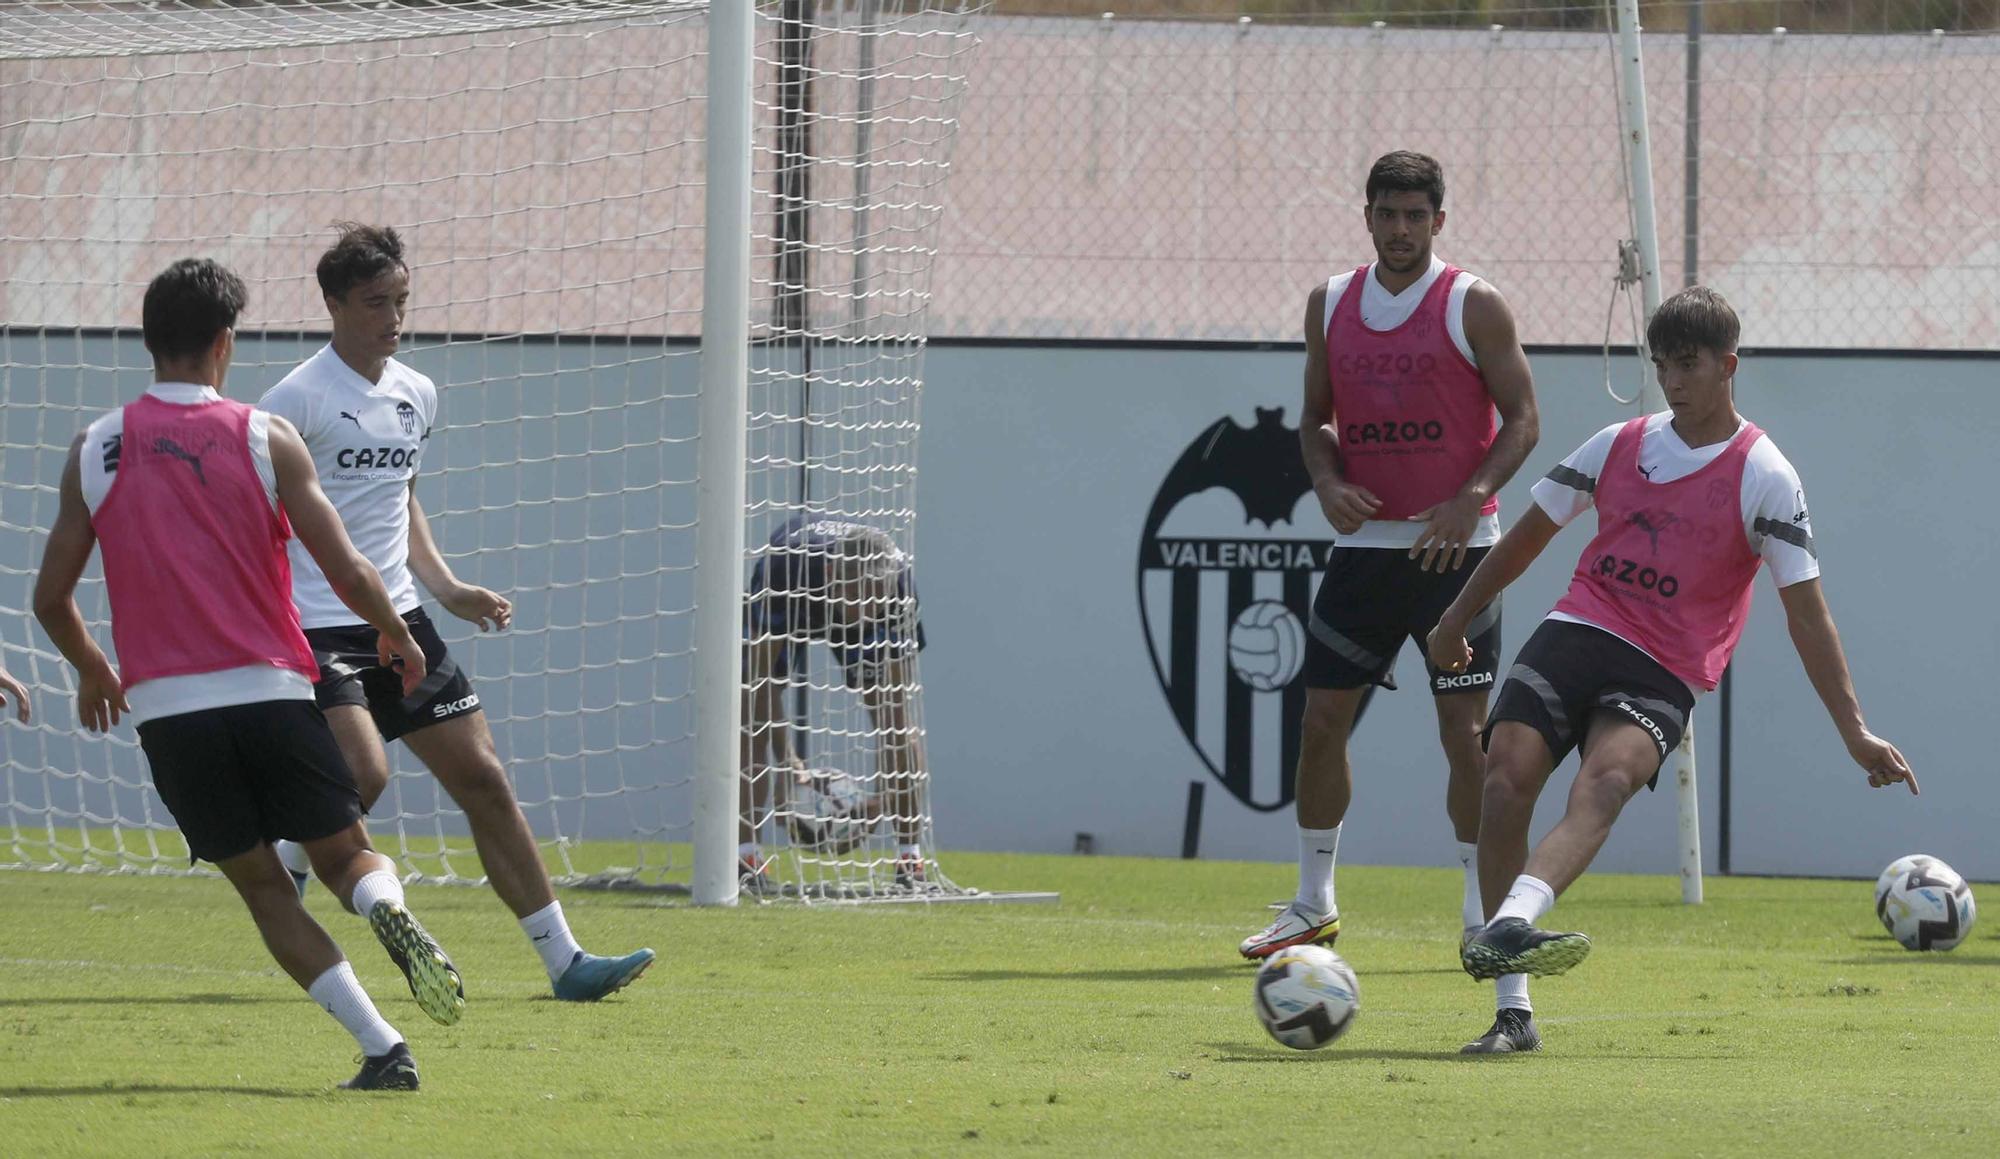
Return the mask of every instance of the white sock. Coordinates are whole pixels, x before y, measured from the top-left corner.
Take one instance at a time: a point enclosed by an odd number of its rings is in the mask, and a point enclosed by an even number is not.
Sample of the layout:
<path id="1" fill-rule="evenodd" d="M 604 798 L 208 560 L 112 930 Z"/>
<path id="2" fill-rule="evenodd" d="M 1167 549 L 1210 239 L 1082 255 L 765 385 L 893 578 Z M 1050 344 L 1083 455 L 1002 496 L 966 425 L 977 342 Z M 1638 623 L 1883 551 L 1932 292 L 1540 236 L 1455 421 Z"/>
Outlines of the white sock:
<path id="1" fill-rule="evenodd" d="M 353 887 L 349 907 L 357 914 L 365 918 L 371 913 L 375 905 L 382 901 L 389 901 L 401 905 L 405 902 L 404 891 L 400 881 L 392 871 L 377 870 L 364 875 Z"/>
<path id="2" fill-rule="evenodd" d="M 342 960 L 321 974 L 308 988 L 308 995 L 339 1022 L 356 1040 L 365 1055 L 378 1058 L 404 1039 L 379 1013 L 346 961 Z"/>
<path id="3" fill-rule="evenodd" d="M 1551 909 L 1556 901 L 1552 887 L 1539 879 L 1526 874 L 1518 876 L 1502 904 L 1493 916 L 1494 921 L 1514 916 L 1533 924 Z"/>
<path id="4" fill-rule="evenodd" d="M 1335 913 L 1334 870 L 1341 825 L 1326 829 L 1299 827 L 1299 887 L 1295 899 L 1295 905 L 1317 914 Z"/>
<path id="5" fill-rule="evenodd" d="M 541 958 L 551 981 L 557 980 L 582 950 L 570 931 L 559 901 L 552 901 L 549 905 L 529 916 L 519 919 L 519 924 Z"/>
<path id="6" fill-rule="evenodd" d="M 759 844 L 754 842 L 739 843 L 739 860 L 749 861 L 753 864 L 761 865 L 762 861 L 761 848 Z"/>
<path id="7" fill-rule="evenodd" d="M 302 846 L 298 843 L 287 839 L 281 839 L 273 844 L 274 849 L 287 870 L 296 875 L 311 875 L 313 871 L 310 860 Z"/>
<path id="8" fill-rule="evenodd" d="M 1531 1014 L 1533 1010 L 1528 991 L 1528 974 L 1508 974 L 1500 976 L 1495 980 L 1497 1009 L 1517 1009 Z"/>
<path id="9" fill-rule="evenodd" d="M 1458 854 L 1464 873 L 1464 888 L 1462 902 L 1462 928 L 1473 928 L 1484 926 L 1483 904 L 1477 862 L 1477 848 L 1475 843 L 1458 842 Z"/>
<path id="10" fill-rule="evenodd" d="M 898 858 L 914 858 L 921 859 L 922 855 L 920 843 L 898 843 Z"/>

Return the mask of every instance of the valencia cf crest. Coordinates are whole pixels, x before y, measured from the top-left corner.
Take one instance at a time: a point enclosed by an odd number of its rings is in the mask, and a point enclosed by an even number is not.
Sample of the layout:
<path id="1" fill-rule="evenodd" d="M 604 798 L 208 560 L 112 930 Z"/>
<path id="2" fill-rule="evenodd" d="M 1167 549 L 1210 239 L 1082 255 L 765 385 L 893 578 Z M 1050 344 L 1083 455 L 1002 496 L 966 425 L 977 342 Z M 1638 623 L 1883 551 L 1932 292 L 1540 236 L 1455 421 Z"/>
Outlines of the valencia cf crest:
<path id="1" fill-rule="evenodd" d="M 1199 434 L 1169 469 L 1146 518 L 1139 547 L 1138 592 L 1147 646 L 1164 695 L 1182 732 L 1211 773 L 1241 802 L 1262 812 L 1279 810 L 1292 802 L 1305 690 L 1301 681 L 1314 581 L 1335 544 L 1321 525 L 1309 532 L 1294 522 L 1294 513 L 1312 492 L 1295 427 L 1284 424 L 1284 408 L 1257 409 L 1253 427 L 1224 416 Z"/>

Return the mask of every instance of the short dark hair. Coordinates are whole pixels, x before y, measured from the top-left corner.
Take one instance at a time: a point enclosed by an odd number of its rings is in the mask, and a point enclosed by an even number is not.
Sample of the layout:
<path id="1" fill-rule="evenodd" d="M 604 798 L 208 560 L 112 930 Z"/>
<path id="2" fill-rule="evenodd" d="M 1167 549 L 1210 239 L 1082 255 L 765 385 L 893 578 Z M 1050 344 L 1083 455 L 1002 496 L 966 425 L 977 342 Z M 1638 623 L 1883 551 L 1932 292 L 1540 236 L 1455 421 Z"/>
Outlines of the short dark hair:
<path id="1" fill-rule="evenodd" d="M 150 282 L 143 299 L 142 326 L 144 345 L 156 361 L 194 356 L 206 351 L 223 331 L 234 327 L 247 302 L 247 290 L 240 277 L 214 260 L 205 258 L 185 258 L 173 263 Z"/>
<path id="2" fill-rule="evenodd" d="M 1428 194 L 1433 210 L 1441 210 L 1445 192 L 1444 180 L 1441 165 L 1431 156 L 1408 151 L 1393 151 L 1377 159 L 1371 168 L 1366 183 L 1367 204 L 1372 206 L 1380 193 L 1388 191 L 1414 191 Z"/>
<path id="3" fill-rule="evenodd" d="M 324 296 L 344 299 L 346 293 L 355 286 L 369 282 L 395 268 L 407 269 L 401 239 L 393 227 L 367 225 L 354 222 L 336 222 L 333 227 L 341 232 L 335 244 L 322 254 L 316 268 L 316 278 Z"/>
<path id="4" fill-rule="evenodd" d="M 1740 320 L 1728 302 L 1715 289 L 1700 285 L 1688 287 L 1674 294 L 1661 303 L 1647 327 L 1647 343 L 1652 352 L 1663 357 L 1677 357 L 1700 349 L 1719 354 L 1736 352 L 1740 333 Z"/>

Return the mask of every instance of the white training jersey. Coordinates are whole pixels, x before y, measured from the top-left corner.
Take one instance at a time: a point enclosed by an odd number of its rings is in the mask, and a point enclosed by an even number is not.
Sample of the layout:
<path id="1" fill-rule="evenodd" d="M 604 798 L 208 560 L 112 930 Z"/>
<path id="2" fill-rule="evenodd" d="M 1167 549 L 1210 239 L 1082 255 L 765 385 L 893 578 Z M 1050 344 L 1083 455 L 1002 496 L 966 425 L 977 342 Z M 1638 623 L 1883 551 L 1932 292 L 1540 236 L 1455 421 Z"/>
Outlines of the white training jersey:
<path id="1" fill-rule="evenodd" d="M 1446 262 L 1434 255 L 1429 270 L 1403 292 L 1391 294 L 1375 275 L 1376 263 L 1369 263 L 1359 305 L 1360 322 L 1371 331 L 1391 331 L 1408 321 L 1447 268 Z M 1337 536 L 1341 547 L 1408 549 L 1422 534 L 1424 523 L 1403 520 L 1369 520 L 1354 534 Z M 1464 331 L 1465 295 L 1482 279 L 1461 269 L 1450 288 L 1446 306 L 1447 333 L 1455 347 L 1476 369 L 1478 362 Z M 1320 324 L 1321 335 L 1326 334 L 1334 309 L 1351 284 L 1356 271 L 1348 270 L 1329 279 Z M 1482 515 L 1467 546 L 1484 547 L 1497 543 L 1501 533 L 1498 515 Z"/>
<path id="2" fill-rule="evenodd" d="M 259 401 L 260 408 L 289 420 L 299 431 L 315 463 L 322 488 L 336 510 L 357 550 L 378 570 L 396 611 L 404 614 L 420 606 L 420 597 L 408 566 L 409 490 L 437 415 L 437 394 L 432 380 L 392 358 L 387 361 L 379 383 L 368 383 L 328 345 L 288 374 Z M 358 625 L 362 621 L 335 596 L 322 571 L 295 539 L 290 548 L 294 597 L 304 629 Z"/>
<path id="3" fill-rule="evenodd" d="M 218 671 L 145 680 L 125 690 L 134 726 L 156 719 L 215 708 L 277 700 L 312 700 L 313 683 L 296 671 L 261 663 Z M 87 429 L 79 458 L 80 484 L 87 510 L 94 516 L 114 483 L 125 425 L 122 406 L 97 419 Z M 275 512 L 278 508 L 275 471 L 270 457 L 268 415 L 252 412 L 246 434 L 254 469 Z M 185 383 L 154 383 L 146 393 L 170 403 L 189 406 L 221 398 L 211 387 Z"/>

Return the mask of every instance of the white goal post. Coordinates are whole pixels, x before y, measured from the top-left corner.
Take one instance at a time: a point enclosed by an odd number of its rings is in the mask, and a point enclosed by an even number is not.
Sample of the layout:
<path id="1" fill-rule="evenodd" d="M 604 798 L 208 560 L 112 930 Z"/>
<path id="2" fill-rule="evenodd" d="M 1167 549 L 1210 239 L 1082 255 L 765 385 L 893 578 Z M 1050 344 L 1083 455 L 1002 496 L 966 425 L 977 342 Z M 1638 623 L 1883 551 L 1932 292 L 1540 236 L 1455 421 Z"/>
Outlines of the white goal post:
<path id="1" fill-rule="evenodd" d="M 490 637 L 440 615 L 440 627 L 479 691 L 524 809 L 559 879 L 684 890 L 702 905 L 737 901 L 739 825 L 767 847 L 771 892 L 810 900 L 966 896 L 936 865 L 915 658 L 896 725 L 884 728 L 830 656 L 787 628 L 786 723 L 805 767 L 862 787 L 838 846 L 814 843 L 800 794 L 779 786 L 739 808 L 744 584 L 774 530 L 795 516 L 867 525 L 899 560 L 915 558 L 915 456 L 932 256 L 977 5 L 927 0 L 718 0 L 712 5 L 661 0 L 263 0 L 220 8 L 188 0 L 58 2 L 10 7 L 0 57 L 0 241 L 9 265 L 0 317 L 0 659 L 35 690 L 37 721 L 0 737 L 0 867 L 168 873 L 188 865 L 128 728 L 95 738 L 75 727 L 71 674 L 32 624 L 29 596 L 69 442 L 90 418 L 137 395 L 150 369 L 135 326 L 144 284 L 176 257 L 213 256 L 239 271 L 251 287 L 229 393 L 251 401 L 324 341 L 328 323 L 312 274 L 337 220 L 395 225 L 408 244 L 413 296 L 402 358 L 438 382 L 442 411 L 416 486 L 454 570 L 515 600 L 515 628 Z M 475 881 L 480 875 L 459 811 L 411 757 L 395 750 L 396 776 L 370 819 L 377 840 L 414 878 Z M 108 647 L 102 588 L 93 568 L 78 601 Z M 926 886 L 914 890 L 896 860 L 916 835 Z"/>

